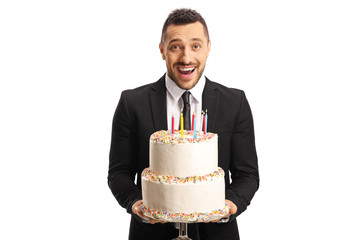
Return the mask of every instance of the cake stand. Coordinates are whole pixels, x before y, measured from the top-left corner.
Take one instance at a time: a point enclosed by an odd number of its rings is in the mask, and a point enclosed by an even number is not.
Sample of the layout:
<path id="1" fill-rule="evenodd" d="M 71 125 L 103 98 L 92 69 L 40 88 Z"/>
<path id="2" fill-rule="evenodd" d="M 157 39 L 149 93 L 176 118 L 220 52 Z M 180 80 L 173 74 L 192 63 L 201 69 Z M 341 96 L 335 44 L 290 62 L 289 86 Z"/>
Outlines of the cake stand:
<path id="1" fill-rule="evenodd" d="M 185 223 L 181 222 L 180 224 L 179 231 L 179 236 L 177 238 L 171 239 L 174 240 L 192 240 L 192 239 L 188 237 L 187 231 L 188 227 L 188 223 Z"/>
<path id="2" fill-rule="evenodd" d="M 184 214 L 170 214 L 162 213 L 152 209 L 145 207 L 143 203 L 141 203 L 140 208 L 144 215 L 150 218 L 167 222 L 180 223 L 179 232 L 179 236 L 173 240 L 192 240 L 188 236 L 188 223 L 194 223 L 207 222 L 219 220 L 227 216 L 229 213 L 230 208 L 226 202 L 224 208 L 219 210 L 214 210 L 213 212 L 209 213 Z"/>

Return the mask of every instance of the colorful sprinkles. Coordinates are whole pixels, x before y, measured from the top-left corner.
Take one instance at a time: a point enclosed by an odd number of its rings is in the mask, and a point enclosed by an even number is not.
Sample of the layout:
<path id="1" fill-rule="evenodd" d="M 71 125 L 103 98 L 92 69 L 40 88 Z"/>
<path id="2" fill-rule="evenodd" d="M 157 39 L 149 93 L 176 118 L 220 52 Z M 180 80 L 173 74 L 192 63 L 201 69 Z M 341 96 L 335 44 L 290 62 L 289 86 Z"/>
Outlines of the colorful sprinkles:
<path id="1" fill-rule="evenodd" d="M 202 176 L 177 177 L 173 176 L 162 175 L 158 175 L 154 172 L 148 168 L 145 168 L 142 173 L 141 176 L 146 180 L 153 182 L 172 184 L 177 184 L 194 183 L 199 182 L 212 181 L 217 178 L 223 178 L 225 174 L 222 168 L 218 167 L 219 168 L 215 171 L 209 174 Z"/>
<path id="2" fill-rule="evenodd" d="M 202 222 L 211 221 L 225 216 L 229 214 L 230 207 L 229 207 L 226 202 L 225 205 L 223 209 L 215 210 L 208 212 L 203 213 L 197 212 L 187 214 L 183 213 L 176 213 L 160 212 L 156 210 L 149 208 L 148 208 L 142 203 L 140 207 L 145 216 L 151 217 L 158 220 L 162 220 L 170 222 Z"/>
<path id="3" fill-rule="evenodd" d="M 206 212 L 202 213 L 198 212 L 190 213 L 175 213 L 161 212 L 154 209 L 148 208 L 142 203 L 140 207 L 143 213 L 147 216 L 158 220 L 162 220 L 170 222 L 202 222 L 211 221 L 225 216 L 229 214 L 230 207 L 225 203 L 223 209 L 214 210 L 210 212 Z M 185 130 L 183 131 L 184 137 L 181 137 L 181 134 L 179 130 L 174 130 L 173 135 L 170 130 L 162 130 L 152 134 L 150 138 L 151 142 L 170 144 L 193 143 L 200 143 L 206 141 L 210 141 L 216 134 L 207 132 L 205 135 L 203 131 L 196 131 L 196 138 L 194 138 L 194 132 Z M 212 181 L 218 178 L 223 178 L 225 174 L 223 170 L 219 167 L 217 170 L 209 174 L 202 176 L 179 177 L 163 175 L 158 175 L 148 168 L 144 169 L 141 175 L 144 179 L 153 182 L 172 184 L 181 184 Z"/>
<path id="4" fill-rule="evenodd" d="M 150 138 L 150 141 L 155 142 L 161 142 L 167 144 L 191 143 L 198 143 L 206 141 L 208 141 L 213 138 L 215 134 L 213 133 L 209 133 L 209 132 L 205 134 L 201 131 L 197 131 L 196 138 L 194 138 L 194 133 L 195 132 L 191 131 L 184 130 L 184 137 L 181 137 L 180 131 L 178 130 L 174 130 L 174 134 L 171 134 L 171 130 L 162 130 L 152 134 Z"/>

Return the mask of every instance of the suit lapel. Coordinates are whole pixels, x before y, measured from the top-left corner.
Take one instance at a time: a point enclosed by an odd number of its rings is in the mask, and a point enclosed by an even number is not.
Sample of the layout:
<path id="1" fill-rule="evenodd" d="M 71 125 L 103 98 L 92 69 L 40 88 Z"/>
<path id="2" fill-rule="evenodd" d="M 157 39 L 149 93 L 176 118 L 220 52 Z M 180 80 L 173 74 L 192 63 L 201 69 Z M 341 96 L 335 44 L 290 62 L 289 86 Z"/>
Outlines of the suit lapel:
<path id="1" fill-rule="evenodd" d="M 202 108 L 204 111 L 207 110 L 208 116 L 208 126 L 207 131 L 212 132 L 214 131 L 216 119 L 218 108 L 218 93 L 216 89 L 216 85 L 208 79 L 206 77 L 206 81 L 202 97 Z"/>
<path id="2" fill-rule="evenodd" d="M 165 74 L 163 77 L 152 86 L 152 89 L 149 94 L 152 117 L 152 118 L 154 125 L 155 131 L 162 130 L 167 130 L 167 119 L 166 98 L 165 76 Z"/>

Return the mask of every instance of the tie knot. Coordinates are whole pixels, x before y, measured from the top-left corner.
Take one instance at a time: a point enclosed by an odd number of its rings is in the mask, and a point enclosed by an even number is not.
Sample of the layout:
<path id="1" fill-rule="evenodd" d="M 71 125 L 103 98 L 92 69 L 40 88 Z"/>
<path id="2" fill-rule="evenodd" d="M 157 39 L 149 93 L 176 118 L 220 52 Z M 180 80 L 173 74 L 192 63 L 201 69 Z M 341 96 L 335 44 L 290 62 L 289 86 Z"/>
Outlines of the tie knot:
<path id="1" fill-rule="evenodd" d="M 182 98 L 185 104 L 189 103 L 189 99 L 190 93 L 189 91 L 185 91 L 182 95 Z"/>

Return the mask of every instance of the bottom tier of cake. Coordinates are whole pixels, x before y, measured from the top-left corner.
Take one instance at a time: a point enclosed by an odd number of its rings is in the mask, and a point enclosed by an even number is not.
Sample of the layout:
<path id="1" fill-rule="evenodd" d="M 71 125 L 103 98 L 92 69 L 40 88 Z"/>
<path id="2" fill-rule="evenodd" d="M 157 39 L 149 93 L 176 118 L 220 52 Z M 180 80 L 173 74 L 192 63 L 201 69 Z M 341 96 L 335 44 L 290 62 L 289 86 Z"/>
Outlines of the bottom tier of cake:
<path id="1" fill-rule="evenodd" d="M 143 203 L 142 210 L 147 216 L 166 221 L 175 222 L 200 222 L 216 220 L 228 214 L 229 208 L 225 203 L 225 193 L 224 172 L 220 167 L 218 170 L 204 176 L 196 176 L 184 178 L 179 178 L 171 176 L 167 176 L 157 175 L 149 169 L 144 169 L 142 176 L 142 181 Z"/>

